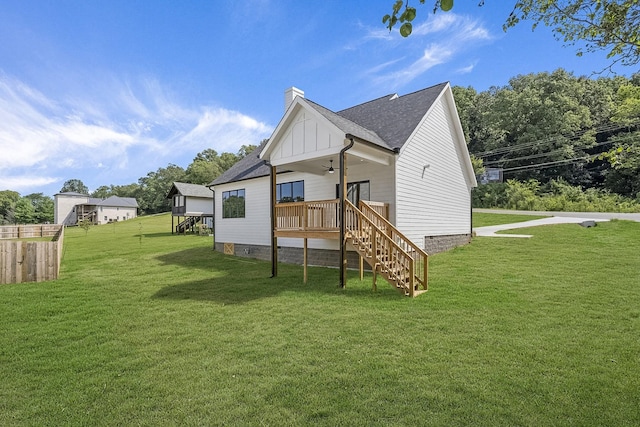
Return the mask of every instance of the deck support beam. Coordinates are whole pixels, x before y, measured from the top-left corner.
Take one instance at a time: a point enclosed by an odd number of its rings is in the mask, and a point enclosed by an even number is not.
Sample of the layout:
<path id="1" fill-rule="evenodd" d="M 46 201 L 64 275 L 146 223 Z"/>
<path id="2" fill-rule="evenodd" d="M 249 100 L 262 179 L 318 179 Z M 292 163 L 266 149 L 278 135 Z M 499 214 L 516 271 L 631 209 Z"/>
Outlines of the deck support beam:
<path id="1" fill-rule="evenodd" d="M 340 253 L 341 257 L 340 262 L 340 287 L 345 289 L 347 278 L 347 261 L 346 238 L 346 214 L 345 210 L 346 206 L 347 173 L 346 156 L 346 151 L 353 147 L 354 143 L 354 137 L 348 134 L 344 136 L 350 140 L 350 143 L 340 151 L 340 181 L 339 185 L 340 207 Z"/>
<path id="2" fill-rule="evenodd" d="M 308 264 L 308 258 L 307 254 L 308 250 L 308 239 L 304 237 L 303 252 L 303 278 L 304 284 L 307 284 L 308 276 L 307 268 Z"/>
<path id="3" fill-rule="evenodd" d="M 271 232 L 271 252 L 272 270 L 271 277 L 277 277 L 277 270 L 278 254 L 276 230 L 277 226 L 276 209 L 276 174 L 277 176 L 276 166 L 270 165 L 270 202 Z"/>

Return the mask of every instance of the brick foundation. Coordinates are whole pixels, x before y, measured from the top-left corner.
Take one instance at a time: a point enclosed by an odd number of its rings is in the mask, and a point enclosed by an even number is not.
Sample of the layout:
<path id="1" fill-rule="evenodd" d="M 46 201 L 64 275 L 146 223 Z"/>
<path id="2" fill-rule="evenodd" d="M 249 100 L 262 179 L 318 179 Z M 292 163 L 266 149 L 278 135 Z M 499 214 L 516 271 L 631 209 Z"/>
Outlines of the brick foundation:
<path id="1" fill-rule="evenodd" d="M 471 240 L 471 234 L 465 235 L 429 236 L 424 238 L 426 252 L 431 255 L 439 252 L 443 252 L 457 246 L 468 244 Z M 319 249 L 308 248 L 307 253 L 308 261 L 308 265 L 313 266 L 339 267 L 340 263 L 340 256 L 339 251 L 335 250 Z M 234 256 L 243 257 L 271 261 L 271 250 L 269 246 L 257 245 L 234 244 Z M 281 247 L 278 248 L 278 262 L 303 265 L 303 248 L 289 247 Z M 348 268 L 359 269 L 359 258 L 356 252 L 352 250 L 347 250 Z M 215 251 L 224 252 L 224 242 L 216 242 L 215 247 Z M 365 262 L 365 268 L 369 270 L 369 266 Z"/>

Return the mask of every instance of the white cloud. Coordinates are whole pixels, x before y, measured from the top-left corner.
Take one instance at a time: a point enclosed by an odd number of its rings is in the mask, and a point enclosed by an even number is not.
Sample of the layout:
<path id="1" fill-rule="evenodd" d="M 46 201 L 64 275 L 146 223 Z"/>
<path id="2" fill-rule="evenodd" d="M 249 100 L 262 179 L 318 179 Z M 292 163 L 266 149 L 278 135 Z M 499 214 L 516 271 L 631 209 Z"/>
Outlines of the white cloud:
<path id="1" fill-rule="evenodd" d="M 0 184 L 9 189 L 22 189 L 49 184 L 58 180 L 89 177 L 98 169 L 104 174 L 132 176 L 130 182 L 170 163 L 187 163 L 200 151 L 206 148 L 236 152 L 242 144 L 256 144 L 269 135 L 272 127 L 240 112 L 209 106 L 183 106 L 157 81 L 152 79 L 144 80 L 136 89 L 129 83 L 109 82 L 113 87 L 104 87 L 84 96 L 69 96 L 64 99 L 53 99 L 17 79 L 0 73 Z M 104 182 L 99 185 L 107 185 L 115 182 Z"/>
<path id="2" fill-rule="evenodd" d="M 27 189 L 33 189 L 34 192 L 42 192 L 35 190 L 39 187 L 45 186 L 56 182 L 60 180 L 60 178 L 56 177 L 36 176 L 30 175 L 23 175 L 19 176 L 12 176 L 10 177 L 0 176 L 0 189 L 5 190 L 9 190 L 21 192 Z"/>
<path id="3" fill-rule="evenodd" d="M 435 66 L 451 62 L 475 46 L 490 41 L 492 37 L 487 29 L 478 21 L 465 16 L 449 12 L 432 15 L 423 23 L 419 25 L 415 25 L 412 34 L 407 38 L 401 38 L 395 30 L 396 37 L 384 38 L 389 54 L 385 63 L 373 65 L 367 68 L 367 75 L 377 84 L 392 83 L 396 85 L 409 83 L 425 73 Z M 373 40 L 373 32 L 369 32 L 365 37 Z M 472 68 L 467 67 L 469 73 Z M 421 54 L 416 58 L 416 53 Z"/>
<path id="4" fill-rule="evenodd" d="M 456 71 L 457 74 L 467 74 L 471 72 L 472 72 L 476 65 L 475 61 L 474 63 L 471 64 L 467 66 L 459 68 Z"/>

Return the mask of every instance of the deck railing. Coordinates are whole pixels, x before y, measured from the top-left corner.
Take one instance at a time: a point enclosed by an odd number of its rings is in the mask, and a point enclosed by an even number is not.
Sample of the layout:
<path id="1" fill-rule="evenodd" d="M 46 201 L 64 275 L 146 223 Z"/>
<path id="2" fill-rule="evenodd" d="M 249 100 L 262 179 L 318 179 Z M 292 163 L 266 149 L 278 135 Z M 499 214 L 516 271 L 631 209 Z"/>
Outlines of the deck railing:
<path id="1" fill-rule="evenodd" d="M 280 203 L 276 204 L 276 226 L 279 231 L 334 231 L 339 229 L 339 199 L 329 200 L 302 202 Z"/>
<path id="2" fill-rule="evenodd" d="M 422 249 L 413 243 L 385 218 L 380 214 L 378 210 L 373 208 L 369 203 L 361 201 L 359 208 L 367 218 L 381 230 L 390 237 L 393 242 L 405 252 L 411 256 L 415 261 L 413 266 L 414 276 L 422 288 L 427 289 L 428 281 L 428 254 Z"/>
<path id="3" fill-rule="evenodd" d="M 335 231 L 339 230 L 340 224 L 340 203 L 339 199 L 299 202 L 281 203 L 276 204 L 276 226 L 278 231 Z M 366 205 L 384 219 L 388 219 L 388 204 L 380 202 L 365 201 Z"/>

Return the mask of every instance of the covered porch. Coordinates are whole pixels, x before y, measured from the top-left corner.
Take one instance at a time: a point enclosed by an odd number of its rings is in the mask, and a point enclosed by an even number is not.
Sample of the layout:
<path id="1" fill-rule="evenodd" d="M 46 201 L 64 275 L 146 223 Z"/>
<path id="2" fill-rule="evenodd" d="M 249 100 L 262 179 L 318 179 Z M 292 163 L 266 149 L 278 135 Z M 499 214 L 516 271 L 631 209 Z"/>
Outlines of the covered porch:
<path id="1" fill-rule="evenodd" d="M 360 275 L 362 279 L 365 262 L 370 265 L 374 275 L 374 289 L 377 275 L 382 276 L 406 295 L 415 296 L 427 289 L 427 254 L 398 231 L 390 221 L 390 206 L 387 202 L 364 200 L 361 193 L 372 194 L 368 191 L 356 194 L 352 191 L 348 163 L 353 171 L 359 171 L 359 179 L 366 178 L 367 186 L 371 179 L 392 167 L 394 153 L 372 147 L 366 142 L 347 134 L 344 145 L 330 154 L 314 152 L 303 156 L 283 158 L 270 160 L 271 242 L 272 276 L 277 276 L 278 238 L 299 238 L 303 240 L 303 254 L 304 282 L 307 282 L 308 239 L 337 240 L 340 253 L 340 287 L 346 287 L 347 246 L 351 247 L 358 253 L 360 261 Z M 337 174 L 336 192 L 339 198 L 330 199 L 278 202 L 281 197 L 278 186 L 278 168 L 325 177 L 317 182 L 334 182 Z M 325 180 L 329 175 L 335 178 Z"/>
<path id="2" fill-rule="evenodd" d="M 275 214 L 276 218 L 274 231 L 276 237 L 335 239 L 340 239 L 340 199 L 327 200 L 281 203 L 275 203 Z M 361 200 L 361 203 L 365 203 L 388 221 L 389 217 L 389 207 L 388 203 Z"/>

